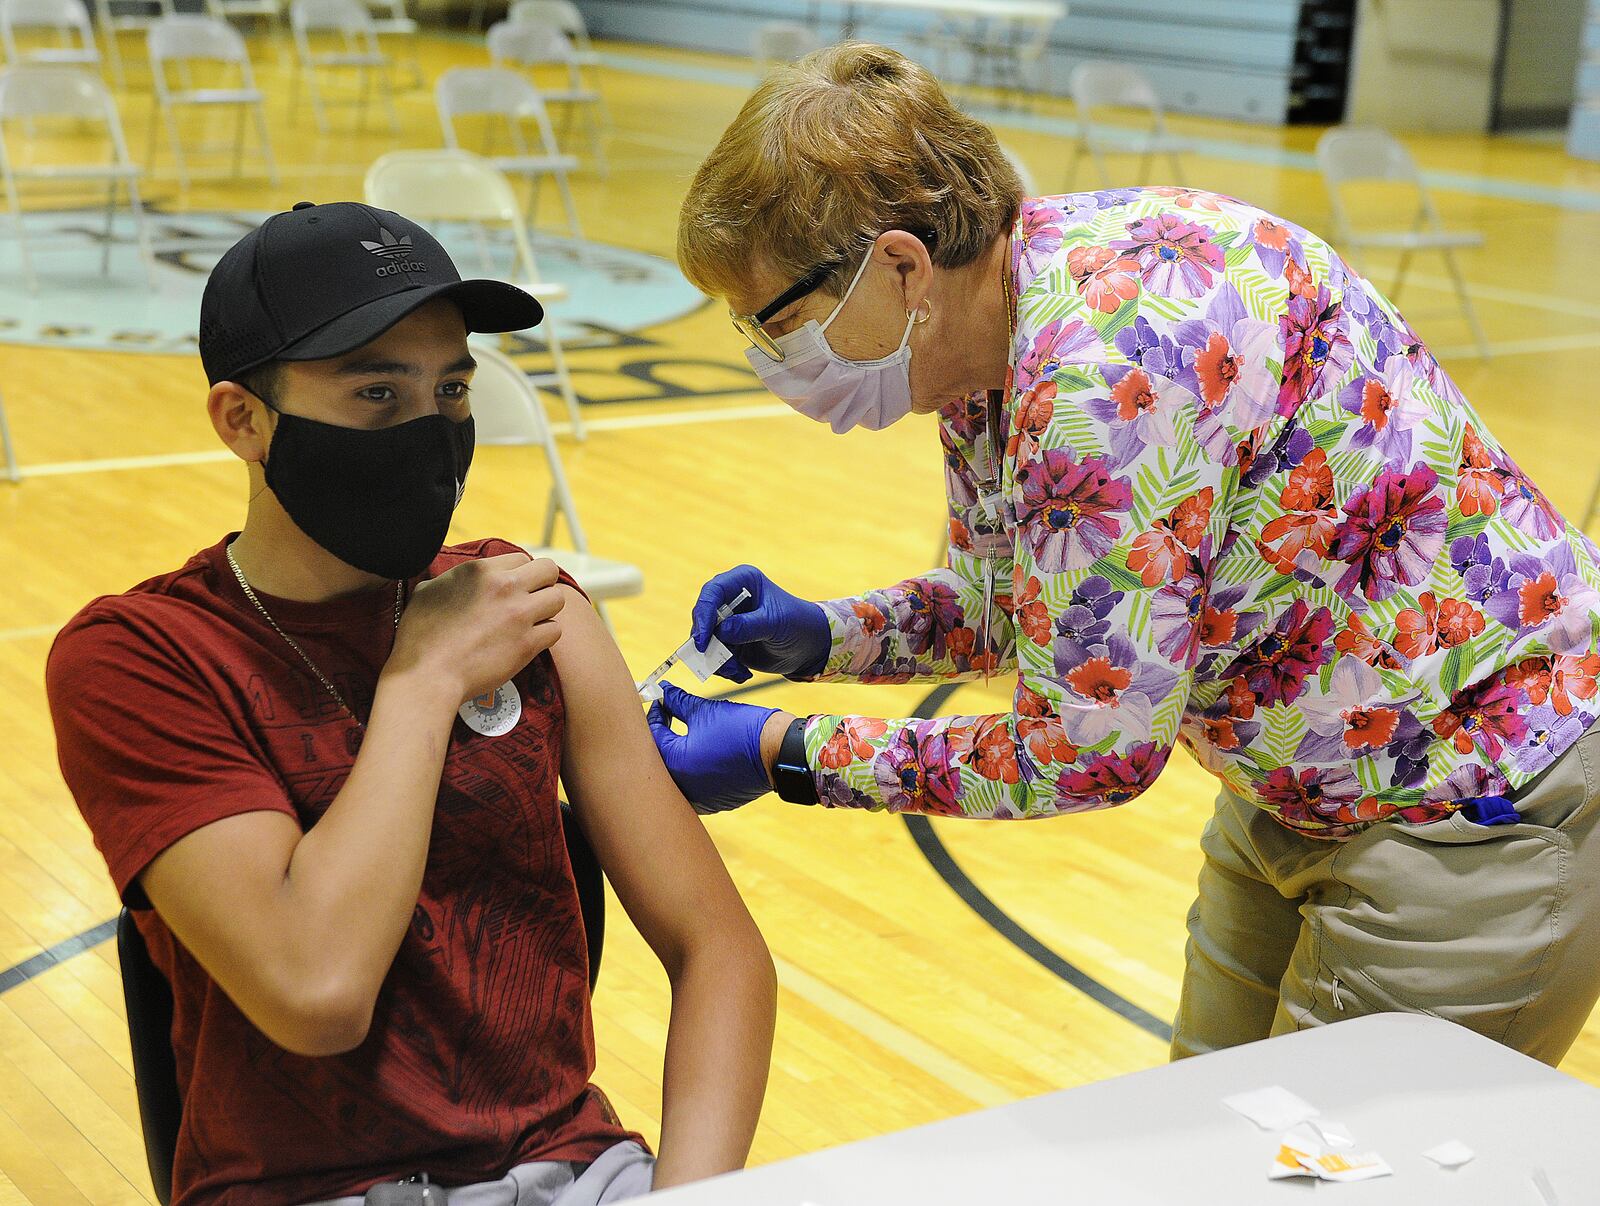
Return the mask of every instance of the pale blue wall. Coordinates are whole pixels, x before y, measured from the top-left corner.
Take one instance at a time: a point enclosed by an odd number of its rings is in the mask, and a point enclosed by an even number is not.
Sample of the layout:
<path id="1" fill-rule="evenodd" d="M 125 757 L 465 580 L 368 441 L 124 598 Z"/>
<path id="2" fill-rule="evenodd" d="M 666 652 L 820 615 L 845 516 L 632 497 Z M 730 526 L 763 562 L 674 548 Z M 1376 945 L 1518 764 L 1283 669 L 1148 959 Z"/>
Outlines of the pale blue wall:
<path id="1" fill-rule="evenodd" d="M 1582 59 L 1578 70 L 1575 105 L 1572 114 L 1568 140 L 1568 150 L 1574 156 L 1600 161 L 1600 0 L 1591 0 L 1582 37 Z"/>
<path id="2" fill-rule="evenodd" d="M 1299 0 L 1069 0 L 1067 18 L 1056 25 L 1042 70 L 1042 87 L 1065 95 L 1067 75 L 1075 64 L 1089 58 L 1123 59 L 1141 66 L 1153 79 L 1170 110 L 1280 123 L 1287 109 Z M 812 21 L 826 41 L 838 38 L 846 4 L 772 0 L 579 0 L 592 30 L 597 36 L 748 56 L 753 32 L 763 22 L 776 19 Z M 858 8 L 857 36 L 890 45 L 911 55 L 922 53 L 911 37 L 931 22 L 929 14 Z M 952 60 L 950 75 L 964 79 L 966 65 Z"/>

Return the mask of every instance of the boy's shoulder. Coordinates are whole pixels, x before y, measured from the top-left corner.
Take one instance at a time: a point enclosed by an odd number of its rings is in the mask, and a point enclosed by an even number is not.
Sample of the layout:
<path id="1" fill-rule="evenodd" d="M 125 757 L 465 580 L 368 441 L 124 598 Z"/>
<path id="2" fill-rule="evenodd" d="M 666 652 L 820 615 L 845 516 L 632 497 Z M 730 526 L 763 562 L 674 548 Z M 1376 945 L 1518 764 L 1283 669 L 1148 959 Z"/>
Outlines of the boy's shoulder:
<path id="1" fill-rule="evenodd" d="M 429 577 L 435 577 L 453 567 L 468 561 L 527 551 L 521 546 L 512 541 L 497 537 L 486 537 L 481 539 L 443 546 L 429 567 Z"/>
<path id="2" fill-rule="evenodd" d="M 123 632 L 141 632 L 149 635 L 174 633 L 210 609 L 206 601 L 215 598 L 213 554 L 221 545 L 198 551 L 178 568 L 147 579 L 119 593 L 99 596 L 86 603 L 57 633 L 49 657 L 54 662 L 65 650 L 116 639 L 112 634 Z"/>
<path id="3" fill-rule="evenodd" d="M 436 577 L 450 569 L 472 560 L 488 558 L 516 552 L 533 553 L 530 548 L 502 538 L 488 537 L 473 541 L 445 546 L 431 564 L 428 577 Z M 571 587 L 587 599 L 589 595 L 565 568 L 560 570 L 560 582 Z"/>

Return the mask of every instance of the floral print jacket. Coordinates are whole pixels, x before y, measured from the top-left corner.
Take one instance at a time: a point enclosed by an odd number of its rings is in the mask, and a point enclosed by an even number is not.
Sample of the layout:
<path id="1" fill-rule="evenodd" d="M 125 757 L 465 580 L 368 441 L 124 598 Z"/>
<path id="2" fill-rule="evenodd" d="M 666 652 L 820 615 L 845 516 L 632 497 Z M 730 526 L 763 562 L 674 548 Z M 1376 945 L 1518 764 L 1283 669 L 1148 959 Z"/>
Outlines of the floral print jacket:
<path id="1" fill-rule="evenodd" d="M 1228 787 L 1306 835 L 1339 839 L 1387 817 L 1420 824 L 1528 781 L 1575 741 L 1599 713 L 1600 555 L 1516 466 L 1397 310 L 1314 234 L 1228 197 L 1192 190 L 1145 187 L 1025 201 L 1012 238 L 1017 311 L 1012 378 L 1003 398 L 970 397 L 941 414 L 950 511 L 949 565 L 885 589 L 824 603 L 834 643 L 822 677 L 877 682 L 945 681 L 1016 668 L 1011 714 L 890 720 L 824 714 L 806 723 L 807 751 L 821 800 L 827 805 L 1007 819 L 1117 806 L 1149 787 L 1179 740 Z"/>

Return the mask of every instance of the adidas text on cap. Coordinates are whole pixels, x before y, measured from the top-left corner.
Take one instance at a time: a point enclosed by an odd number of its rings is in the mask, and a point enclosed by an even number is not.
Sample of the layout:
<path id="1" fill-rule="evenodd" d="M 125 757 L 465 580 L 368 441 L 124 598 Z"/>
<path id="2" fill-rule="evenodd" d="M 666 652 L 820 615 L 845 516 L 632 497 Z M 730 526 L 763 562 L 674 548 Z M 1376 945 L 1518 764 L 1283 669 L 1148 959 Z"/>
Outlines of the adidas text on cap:
<path id="1" fill-rule="evenodd" d="M 369 342 L 433 298 L 447 298 L 459 306 L 469 332 L 498 332 L 528 329 L 543 320 L 543 309 L 533 297 L 513 285 L 493 280 L 463 280 L 443 247 L 423 227 L 400 215 L 349 201 L 317 205 L 304 201 L 253 229 L 223 255 L 208 278 L 201 303 L 199 347 L 209 383 L 234 379 L 268 360 L 317 360 L 340 356 Z"/>

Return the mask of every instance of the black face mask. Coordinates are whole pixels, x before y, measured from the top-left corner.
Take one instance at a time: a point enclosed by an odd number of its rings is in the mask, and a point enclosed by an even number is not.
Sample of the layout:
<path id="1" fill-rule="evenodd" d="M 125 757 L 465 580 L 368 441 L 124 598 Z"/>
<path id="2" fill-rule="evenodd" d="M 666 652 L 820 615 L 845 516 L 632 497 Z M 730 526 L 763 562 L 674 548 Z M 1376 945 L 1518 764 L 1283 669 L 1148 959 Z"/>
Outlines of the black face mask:
<path id="1" fill-rule="evenodd" d="M 321 547 L 355 568 L 386 578 L 410 578 L 424 571 L 441 549 L 474 452 L 474 425 L 470 416 L 459 424 L 438 413 L 377 430 L 344 428 L 280 412 L 265 467 L 265 479 L 292 520 Z"/>

